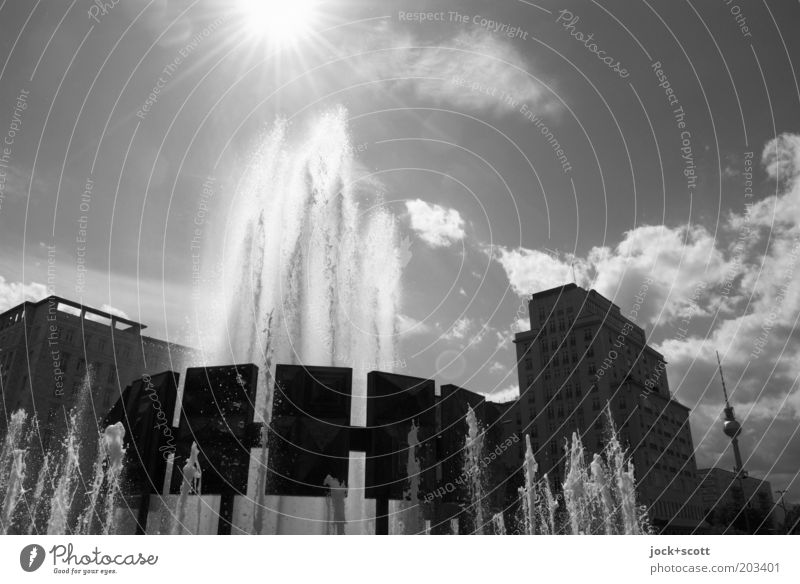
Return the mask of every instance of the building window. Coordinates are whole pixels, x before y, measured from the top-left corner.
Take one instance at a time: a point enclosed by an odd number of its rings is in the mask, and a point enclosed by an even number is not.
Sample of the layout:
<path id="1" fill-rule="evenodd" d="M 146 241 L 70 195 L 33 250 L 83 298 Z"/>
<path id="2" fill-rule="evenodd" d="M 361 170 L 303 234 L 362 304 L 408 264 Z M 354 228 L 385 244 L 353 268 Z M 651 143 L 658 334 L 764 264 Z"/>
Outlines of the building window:
<path id="1" fill-rule="evenodd" d="M 601 406 L 599 398 L 595 397 L 592 402 L 592 409 L 596 411 L 601 409 Z"/>
<path id="2" fill-rule="evenodd" d="M 116 381 L 116 368 L 112 365 L 110 365 L 107 380 L 108 383 L 115 383 Z"/>
<path id="3" fill-rule="evenodd" d="M 593 376 L 594 375 L 596 374 L 596 367 L 594 363 L 590 363 L 588 366 L 588 374 Z"/>
<path id="4" fill-rule="evenodd" d="M 591 347 L 590 345 L 587 351 L 587 357 L 594 357 L 594 351 L 593 344 Z"/>
<path id="5" fill-rule="evenodd" d="M 545 321 L 546 313 L 544 307 L 540 307 L 539 310 L 539 319 L 540 323 Z"/>
<path id="6" fill-rule="evenodd" d="M 533 365 L 532 359 L 529 357 L 525 359 L 525 367 L 528 369 L 532 369 Z"/>
<path id="7" fill-rule="evenodd" d="M 593 340 L 592 339 L 592 330 L 589 328 L 588 328 L 584 330 L 584 340 L 589 341 Z"/>

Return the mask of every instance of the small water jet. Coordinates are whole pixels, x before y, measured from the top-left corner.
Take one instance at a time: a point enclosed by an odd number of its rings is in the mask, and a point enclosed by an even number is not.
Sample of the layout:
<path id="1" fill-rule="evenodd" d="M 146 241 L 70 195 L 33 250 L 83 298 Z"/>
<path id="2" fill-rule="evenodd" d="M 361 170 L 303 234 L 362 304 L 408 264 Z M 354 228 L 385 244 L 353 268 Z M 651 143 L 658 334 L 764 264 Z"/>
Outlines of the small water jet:
<path id="1" fill-rule="evenodd" d="M 472 408 L 468 406 L 466 417 L 468 431 L 466 439 L 465 450 L 464 474 L 468 477 L 469 506 L 474 522 L 472 533 L 484 533 L 485 503 L 484 473 L 482 468 L 484 435 L 479 426 L 477 418 Z"/>
<path id="2" fill-rule="evenodd" d="M 11 467 L 5 488 L 5 496 L 3 500 L 0 518 L 0 533 L 7 534 L 11 528 L 14 516 L 14 512 L 23 492 L 23 486 L 25 479 L 26 461 L 25 463 L 26 450 L 18 449 L 12 453 Z"/>
<path id="3" fill-rule="evenodd" d="M 177 503 L 174 523 L 171 530 L 172 534 L 183 534 L 187 503 L 190 493 L 198 496 L 198 505 L 200 501 L 202 473 L 199 462 L 199 450 L 197 444 L 193 442 L 191 448 L 190 455 L 181 470 L 182 479 L 179 497 Z"/>
<path id="4" fill-rule="evenodd" d="M 645 534 L 650 532 L 645 511 L 636 505 L 636 497 L 633 464 L 627 457 L 620 443 L 608 410 L 608 441 L 603 453 L 593 453 L 591 461 L 587 466 L 585 449 L 578 434 L 574 432 L 571 439 L 566 445 L 567 457 L 565 478 L 560 496 L 553 495 L 547 476 L 536 479 L 537 467 L 529 439 L 526 435 L 526 451 L 523 472 L 525 485 L 519 489 L 520 507 L 520 532 L 528 534 L 553 534 L 560 533 L 583 534 Z M 563 499 L 562 521 L 558 521 L 559 499 Z"/>
<path id="5" fill-rule="evenodd" d="M 97 457 L 95 462 L 91 489 L 88 494 L 88 501 L 78 520 L 79 529 L 81 534 L 91 534 L 96 533 L 95 524 L 99 522 L 102 533 L 107 535 L 112 531 L 114 523 L 115 504 L 120 490 L 120 478 L 123 468 L 125 450 L 123 445 L 125 430 L 120 421 L 105 428 L 99 438 Z"/>

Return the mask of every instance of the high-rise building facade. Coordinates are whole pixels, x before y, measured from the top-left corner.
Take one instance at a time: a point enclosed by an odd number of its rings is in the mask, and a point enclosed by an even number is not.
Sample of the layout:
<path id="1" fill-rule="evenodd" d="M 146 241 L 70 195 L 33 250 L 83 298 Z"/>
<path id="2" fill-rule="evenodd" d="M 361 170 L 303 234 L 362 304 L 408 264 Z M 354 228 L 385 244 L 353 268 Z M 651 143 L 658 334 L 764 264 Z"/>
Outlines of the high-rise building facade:
<path id="1" fill-rule="evenodd" d="M 0 314 L 0 432 L 4 427 L 8 418 L 15 410 L 22 409 L 37 416 L 45 437 L 55 435 L 64 427 L 66 416 L 77 400 L 87 376 L 87 369 L 92 372 L 92 407 L 98 419 L 104 417 L 129 383 L 145 374 L 153 374 L 167 370 L 182 370 L 193 351 L 180 345 L 165 342 L 142 334 L 145 325 L 55 296 L 50 296 L 38 302 L 25 302 Z"/>
<path id="2" fill-rule="evenodd" d="M 610 412 L 620 440 L 631 456 L 635 467 L 638 502 L 647 506 L 651 525 L 663 532 L 692 532 L 700 526 L 703 517 L 688 409 L 671 397 L 663 356 L 648 345 L 644 332 L 636 323 L 622 315 L 619 307 L 595 291 L 569 284 L 533 294 L 529 302 L 530 330 L 515 335 L 520 392 L 516 423 L 523 434 L 529 434 L 540 470 L 547 473 L 557 489 L 564 478 L 565 442 L 577 431 L 588 453 L 600 452 L 606 444 L 608 425 L 606 411 Z"/>

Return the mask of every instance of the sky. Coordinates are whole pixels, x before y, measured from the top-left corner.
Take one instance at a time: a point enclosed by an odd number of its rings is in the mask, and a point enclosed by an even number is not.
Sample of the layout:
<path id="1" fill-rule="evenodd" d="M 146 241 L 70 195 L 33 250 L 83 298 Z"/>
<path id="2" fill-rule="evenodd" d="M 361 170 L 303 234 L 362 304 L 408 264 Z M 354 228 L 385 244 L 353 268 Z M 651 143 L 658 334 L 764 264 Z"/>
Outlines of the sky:
<path id="1" fill-rule="evenodd" d="M 379 183 L 403 233 L 408 259 L 402 277 L 402 309 L 397 318 L 399 352 L 408 373 L 460 385 L 503 401 L 518 393 L 512 333 L 527 329 L 527 296 L 571 280 L 606 295 L 626 311 L 644 280 L 653 281 L 637 321 L 667 360 L 669 384 L 676 399 L 689 407 L 699 466 L 733 466 L 732 453 L 721 430 L 722 396 L 714 351 L 720 352 L 731 398 L 744 428 L 741 443 L 747 469 L 800 500 L 800 408 L 797 319 L 800 314 L 800 93 L 798 81 L 800 5 L 776 0 L 692 1 L 412 1 L 320 0 L 297 20 L 277 13 L 255 14 L 246 1 L 123 1 L 102 11 L 90 0 L 60 1 L 0 0 L 0 306 L 0 310 L 51 292 L 143 321 L 153 336 L 192 344 L 198 311 L 191 297 L 194 281 L 211 282 L 224 259 L 212 253 L 231 215 L 233 196 L 253 153 L 278 118 L 300 129 L 329 108 L 346 107 L 351 140 L 360 173 Z M 192 240 L 197 217 L 204 223 L 199 273 Z"/>

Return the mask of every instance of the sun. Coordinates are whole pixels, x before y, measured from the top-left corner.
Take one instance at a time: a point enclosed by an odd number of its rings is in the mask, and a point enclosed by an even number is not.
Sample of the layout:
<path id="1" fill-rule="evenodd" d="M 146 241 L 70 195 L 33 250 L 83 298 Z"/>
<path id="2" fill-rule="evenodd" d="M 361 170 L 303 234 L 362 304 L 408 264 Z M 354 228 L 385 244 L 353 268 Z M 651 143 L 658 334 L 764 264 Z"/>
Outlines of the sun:
<path id="1" fill-rule="evenodd" d="M 247 28 L 251 35 L 262 37 L 272 44 L 282 46 L 295 43 L 307 36 L 311 31 L 316 20 L 318 0 L 239 0 Z"/>

